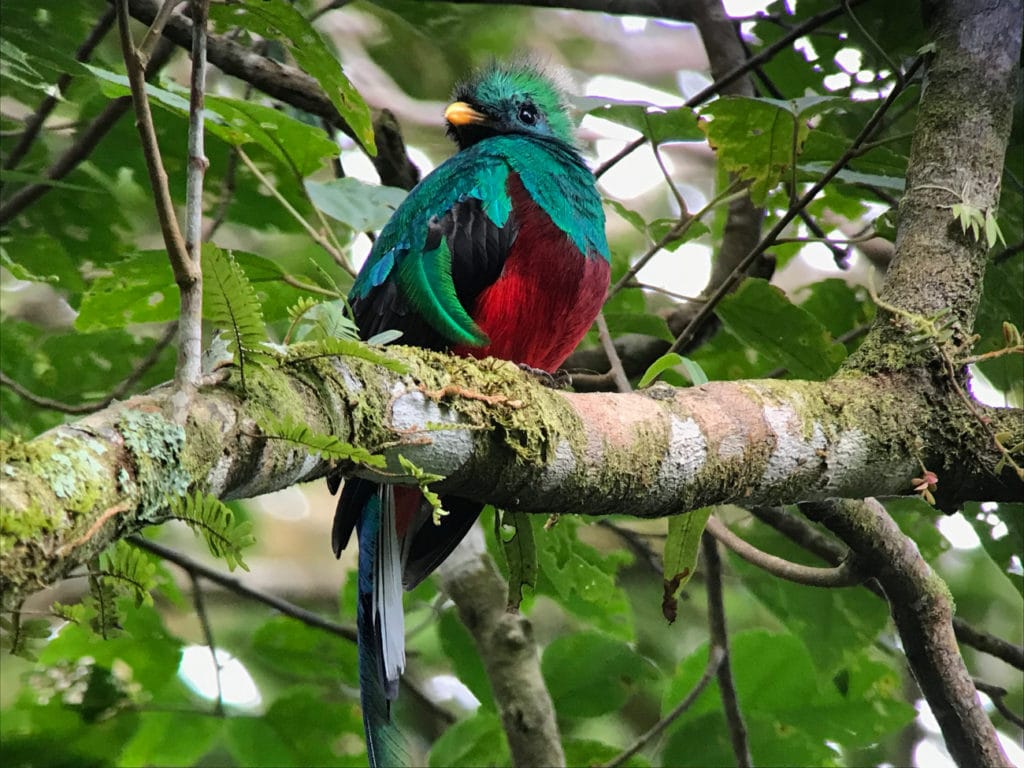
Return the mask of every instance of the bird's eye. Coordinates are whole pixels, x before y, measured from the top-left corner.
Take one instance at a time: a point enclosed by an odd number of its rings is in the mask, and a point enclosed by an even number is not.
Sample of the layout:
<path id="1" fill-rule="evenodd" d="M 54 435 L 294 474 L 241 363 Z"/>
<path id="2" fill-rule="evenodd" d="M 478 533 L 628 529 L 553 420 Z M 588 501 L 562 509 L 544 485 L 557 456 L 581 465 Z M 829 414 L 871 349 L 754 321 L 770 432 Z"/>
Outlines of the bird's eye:
<path id="1" fill-rule="evenodd" d="M 520 107 L 518 113 L 518 117 L 521 122 L 527 125 L 534 125 L 539 117 L 536 108 L 531 104 L 527 103 Z"/>

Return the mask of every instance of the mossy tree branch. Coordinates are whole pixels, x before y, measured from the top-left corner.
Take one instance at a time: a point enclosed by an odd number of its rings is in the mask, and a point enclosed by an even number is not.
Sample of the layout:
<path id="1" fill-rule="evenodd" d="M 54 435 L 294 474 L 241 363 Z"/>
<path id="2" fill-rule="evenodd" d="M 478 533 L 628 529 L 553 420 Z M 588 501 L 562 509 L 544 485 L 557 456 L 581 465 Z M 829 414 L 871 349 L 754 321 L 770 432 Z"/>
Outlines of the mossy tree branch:
<path id="1" fill-rule="evenodd" d="M 260 427 L 284 417 L 388 457 L 388 480 L 403 482 L 397 456 L 403 455 L 428 471 L 447 477 L 437 489 L 522 511 L 611 514 L 630 507 L 638 516 L 657 517 L 717 503 L 765 503 L 908 493 L 921 464 L 957 480 L 940 485 L 939 503 L 951 507 L 967 499 L 1011 500 L 1024 494 L 1024 484 L 1009 471 L 993 474 L 999 454 L 981 431 L 963 433 L 970 417 L 954 394 L 945 394 L 929 379 L 892 375 L 876 378 L 847 374 L 827 382 L 784 381 L 722 382 L 679 391 L 663 385 L 635 394 L 567 394 L 548 390 L 505 362 L 463 360 L 412 348 L 391 348 L 385 358 L 409 367 L 403 375 L 358 357 L 300 357 L 301 346 L 286 364 L 247 371 L 245 397 L 234 380 L 200 390 L 184 428 L 170 420 L 170 389 L 162 388 L 54 429 L 27 443 L 4 446 L 0 493 L 4 510 L 0 556 L 5 604 L 63 576 L 118 537 L 164 519 L 168 499 L 198 489 L 225 499 L 249 497 L 325 476 L 330 464 L 303 446 L 268 435 Z M 1024 441 L 1024 422 L 1019 411 L 985 409 L 996 428 L 1013 433 L 1012 445 Z M 374 473 L 355 466 L 345 468 L 370 477 Z"/>

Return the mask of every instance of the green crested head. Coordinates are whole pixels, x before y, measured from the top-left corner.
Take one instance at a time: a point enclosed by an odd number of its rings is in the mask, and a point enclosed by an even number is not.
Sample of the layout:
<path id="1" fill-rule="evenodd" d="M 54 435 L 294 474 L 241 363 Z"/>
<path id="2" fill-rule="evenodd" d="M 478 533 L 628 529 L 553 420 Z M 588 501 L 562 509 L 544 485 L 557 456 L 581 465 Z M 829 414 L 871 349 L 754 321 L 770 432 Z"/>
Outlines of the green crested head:
<path id="1" fill-rule="evenodd" d="M 444 113 L 449 133 L 462 150 L 489 136 L 515 134 L 558 141 L 570 147 L 575 147 L 573 128 L 564 93 L 551 77 L 535 64 L 528 61 L 519 60 L 507 63 L 494 63 L 478 71 L 455 87 L 452 103 Z"/>

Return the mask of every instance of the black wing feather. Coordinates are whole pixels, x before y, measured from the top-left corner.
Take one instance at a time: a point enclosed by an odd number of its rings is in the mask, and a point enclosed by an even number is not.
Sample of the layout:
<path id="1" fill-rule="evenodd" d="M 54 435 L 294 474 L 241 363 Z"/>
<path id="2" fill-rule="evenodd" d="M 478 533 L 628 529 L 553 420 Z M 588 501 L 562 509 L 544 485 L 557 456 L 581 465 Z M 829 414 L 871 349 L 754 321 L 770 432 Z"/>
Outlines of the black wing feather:
<path id="1" fill-rule="evenodd" d="M 513 213 L 502 227 L 498 227 L 484 211 L 481 201 L 475 198 L 467 198 L 455 203 L 443 217 L 430 219 L 424 250 L 432 251 L 440 245 L 442 238 L 446 241 L 452 260 L 451 271 L 457 297 L 472 317 L 478 295 L 500 277 L 506 259 L 518 232 L 518 226 Z M 350 297 L 354 320 L 359 328 L 361 337 L 366 340 L 385 330 L 399 330 L 404 333 L 399 343 L 439 350 L 447 349 L 451 343 L 437 331 L 429 326 L 402 294 L 395 280 L 391 277 L 368 293 L 364 298 Z"/>

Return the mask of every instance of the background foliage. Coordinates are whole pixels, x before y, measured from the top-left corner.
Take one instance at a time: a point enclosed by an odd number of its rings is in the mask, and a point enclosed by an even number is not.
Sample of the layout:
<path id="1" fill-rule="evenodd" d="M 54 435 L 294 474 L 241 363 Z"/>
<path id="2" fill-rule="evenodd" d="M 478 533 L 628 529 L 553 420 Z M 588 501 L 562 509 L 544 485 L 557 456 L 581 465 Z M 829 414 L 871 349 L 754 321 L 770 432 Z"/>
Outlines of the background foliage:
<path id="1" fill-rule="evenodd" d="M 355 2 L 319 16 L 311 1 L 214 4 L 213 31 L 301 68 L 321 82 L 356 137 L 326 133 L 321 122 L 215 71 L 209 82 L 206 217 L 213 227 L 209 269 L 248 278 L 260 305 L 245 327 L 281 342 L 351 333 L 342 312 L 352 267 L 404 192 L 376 185 L 362 148 L 373 144 L 369 107 L 393 109 L 423 171 L 449 154 L 439 120 L 451 84 L 474 65 L 529 49 L 567 68 L 582 87 L 583 145 L 596 166 L 641 132 L 659 143 L 674 194 L 646 146 L 604 177 L 615 283 L 680 221 L 680 200 L 706 214 L 659 250 L 648 268 L 609 299 L 605 314 L 613 337 L 635 334 L 672 341 L 669 320 L 681 294 L 696 294 L 723 235 L 728 172 L 746 180 L 769 225 L 842 154 L 893 83 L 892 70 L 927 43 L 915 2 L 869 2 L 780 51 L 762 66 L 758 99 L 726 96 L 693 109 L 679 104 L 709 82 L 698 36 L 690 26 L 567 11 L 388 0 Z M 330 559 L 327 533 L 332 503 L 320 487 L 232 506 L 230 565 L 253 532 L 245 583 L 293 600 L 337 622 L 336 633 L 289 618 L 126 544 L 106 555 L 95 571 L 32 601 L 20 618 L 6 617 L 0 719 L 4 763 L 11 765 L 361 765 L 363 751 L 353 644 L 344 632 L 354 621 L 353 561 Z M 0 428 L 5 439 L 26 438 L 70 418 L 38 398 L 77 407 L 103 400 L 151 355 L 126 392 L 141 391 L 172 376 L 175 348 L 161 342 L 178 312 L 177 290 L 159 238 L 137 136 L 130 115 L 115 123 L 96 151 L 36 202 L 2 224 L 2 370 L 39 399 L 0 387 Z M 684 587 L 675 624 L 663 619 L 660 569 L 667 526 L 619 520 L 599 527 L 568 517 L 549 527 L 534 518 L 539 579 L 522 606 L 533 621 L 570 765 L 606 762 L 679 702 L 702 674 L 708 653 L 701 571 Z M 937 742 L 904 666 L 884 603 L 864 589 L 818 590 L 782 582 L 731 556 L 725 577 L 733 670 L 756 764 L 810 765 L 922 762 Z M 808 245 L 809 225 L 798 222 L 773 249 L 773 279 L 750 279 L 716 308 L 719 330 L 705 343 L 660 365 L 660 377 L 673 384 L 777 375 L 824 380 L 845 360 L 874 311 L 867 289 L 886 255 L 845 243 Z M 35 181 L 126 88 L 117 36 L 108 34 L 83 66 L 72 55 L 108 7 L 100 0 L 4 0 L 2 78 L 3 200 Z M 483 666 L 451 606 L 429 581 L 406 597 L 412 669 L 395 714 L 431 766 L 507 764 L 510 759 Z M 1022 507 L 977 505 L 946 521 L 919 498 L 891 501 L 888 508 L 950 586 L 961 617 L 1015 643 L 1022 642 Z M 835 239 L 891 231 L 913 129 L 919 87 L 908 87 L 876 136 L 807 209 Z M 978 353 L 1003 347 L 1002 322 L 1024 323 L 1024 256 L 1021 252 L 1024 142 L 1017 118 L 997 218 L 1005 243 L 996 243 L 978 321 Z M 714 684 L 630 765 L 709 765 L 733 761 Z M 183 204 L 188 61 L 179 53 L 151 86 L 157 131 L 176 204 Z M 768 5 L 766 16 L 737 23 L 754 53 L 834 3 L 802 0 Z M 979 362 L 989 398 L 1022 404 L 1024 377 L 1019 356 Z M 63 71 L 73 76 L 50 119 L 19 163 L 7 162 L 26 120 Z M 819 564 L 801 549 L 737 508 L 726 517 L 752 544 L 795 561 Z M 996 659 L 964 649 L 975 676 L 1007 689 L 1006 705 L 1024 709 L 1022 677 Z M 168 524 L 151 536 L 208 560 L 187 534 Z M 219 694 L 208 659 L 212 641 L 222 665 Z M 306 226 L 327 232 L 327 249 L 310 239 Z M 992 712 L 999 729 L 1020 735 L 1001 713 Z"/>

